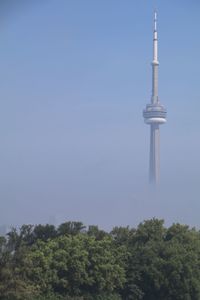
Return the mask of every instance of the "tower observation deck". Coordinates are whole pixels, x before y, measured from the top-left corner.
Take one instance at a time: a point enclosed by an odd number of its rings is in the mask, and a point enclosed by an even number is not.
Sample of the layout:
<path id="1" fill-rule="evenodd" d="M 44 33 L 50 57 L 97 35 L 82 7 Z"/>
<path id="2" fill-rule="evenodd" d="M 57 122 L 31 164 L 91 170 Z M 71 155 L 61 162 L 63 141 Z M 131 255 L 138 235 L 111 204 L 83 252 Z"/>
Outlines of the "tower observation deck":
<path id="1" fill-rule="evenodd" d="M 157 22 L 157 14 L 155 11 L 154 17 L 154 21 L 153 44 L 153 50 L 152 73 L 152 90 L 151 103 L 146 105 L 146 107 L 143 111 L 144 120 L 146 124 L 150 125 L 150 149 L 149 172 L 149 177 L 150 183 L 155 183 L 156 185 L 159 181 L 160 174 L 160 132 L 159 125 L 166 123 L 166 116 L 167 112 L 163 105 L 160 103 L 158 95 L 158 68 L 159 64 L 158 57 L 158 45 Z"/>

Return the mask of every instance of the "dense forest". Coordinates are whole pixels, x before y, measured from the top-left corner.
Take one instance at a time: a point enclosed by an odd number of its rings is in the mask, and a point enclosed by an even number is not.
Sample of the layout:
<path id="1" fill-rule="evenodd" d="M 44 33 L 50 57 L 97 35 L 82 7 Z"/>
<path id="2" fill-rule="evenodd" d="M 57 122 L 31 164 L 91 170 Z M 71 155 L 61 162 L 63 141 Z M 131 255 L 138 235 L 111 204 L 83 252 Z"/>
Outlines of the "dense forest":
<path id="1" fill-rule="evenodd" d="M 96 226 L 85 227 L 81 222 L 66 222 L 57 227 L 50 225 L 23 225 L 20 229 L 12 228 L 8 234 L 0 237 L 0 300 L 95 300 L 118 300 L 122 299 L 145 300 L 200 300 L 200 232 L 185 225 L 175 224 L 166 229 L 163 220 L 153 219 L 139 224 L 137 228 L 121 227 L 116 227 L 109 233 L 101 230 Z"/>

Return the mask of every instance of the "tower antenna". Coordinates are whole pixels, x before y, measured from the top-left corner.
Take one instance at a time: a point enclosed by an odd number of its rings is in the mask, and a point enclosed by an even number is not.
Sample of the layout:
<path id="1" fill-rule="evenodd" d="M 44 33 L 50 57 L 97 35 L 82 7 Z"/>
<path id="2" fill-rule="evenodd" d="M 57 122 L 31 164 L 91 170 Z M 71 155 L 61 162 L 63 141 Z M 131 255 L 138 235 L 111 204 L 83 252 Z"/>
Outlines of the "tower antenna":
<path id="1" fill-rule="evenodd" d="M 154 10 L 154 31 L 157 31 L 157 12 L 158 11 Z"/>

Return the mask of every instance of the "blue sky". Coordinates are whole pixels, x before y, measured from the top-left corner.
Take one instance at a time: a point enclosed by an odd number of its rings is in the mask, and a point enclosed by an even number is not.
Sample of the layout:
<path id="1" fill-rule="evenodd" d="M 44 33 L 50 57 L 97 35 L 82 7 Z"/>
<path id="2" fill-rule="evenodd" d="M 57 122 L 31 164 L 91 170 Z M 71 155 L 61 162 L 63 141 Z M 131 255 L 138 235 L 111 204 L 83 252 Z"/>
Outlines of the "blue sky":
<path id="1" fill-rule="evenodd" d="M 106 229 L 116 225 L 134 225 L 146 218 L 155 216 L 165 218 L 168 223 L 175 221 L 199 226 L 199 219 L 200 149 L 199 133 L 200 87 L 200 40 L 199 35 L 200 21 L 199 17 L 200 5 L 199 1 L 100 0 L 51 0 L 20 2 L 16 5 L 11 1 L 0 4 L 1 15 L 0 38 L 0 93 L 1 105 L 0 114 L 0 174 L 1 224 L 13 224 L 47 222 L 53 219 L 57 222 L 68 220 L 80 220 L 87 224 L 98 224 Z M 158 13 L 159 51 L 159 93 L 161 102 L 165 105 L 168 111 L 168 123 L 161 128 L 161 186 L 156 195 L 149 190 L 148 179 L 149 127 L 144 124 L 141 111 L 150 100 L 151 92 L 152 28 L 153 11 L 156 6 Z"/>

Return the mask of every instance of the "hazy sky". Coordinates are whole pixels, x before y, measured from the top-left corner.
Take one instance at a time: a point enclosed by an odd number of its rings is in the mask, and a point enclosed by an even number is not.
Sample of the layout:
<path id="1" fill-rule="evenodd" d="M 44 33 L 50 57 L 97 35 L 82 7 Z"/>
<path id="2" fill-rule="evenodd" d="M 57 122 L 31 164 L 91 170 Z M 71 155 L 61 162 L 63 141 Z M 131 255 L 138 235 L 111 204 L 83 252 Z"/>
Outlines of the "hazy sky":
<path id="1" fill-rule="evenodd" d="M 200 17 L 200 0 L 172 0 L 166 1 L 132 0 L 48 0 L 19 2 L 2 0 L 0 6 L 0 202 L 0 224 L 39 223 L 54 220 L 58 223 L 65 220 L 75 220 L 82 221 L 86 224 L 98 224 L 105 229 L 117 225 L 134 225 L 146 218 L 154 217 L 165 218 L 168 224 L 174 221 L 199 226 L 200 196 Z M 159 48 L 159 93 L 161 103 L 165 105 L 168 111 L 168 123 L 161 127 L 161 188 L 155 195 L 148 187 L 149 127 L 143 123 L 142 110 L 150 100 L 151 92 L 152 28 L 153 10 L 156 5 L 158 13 Z"/>

